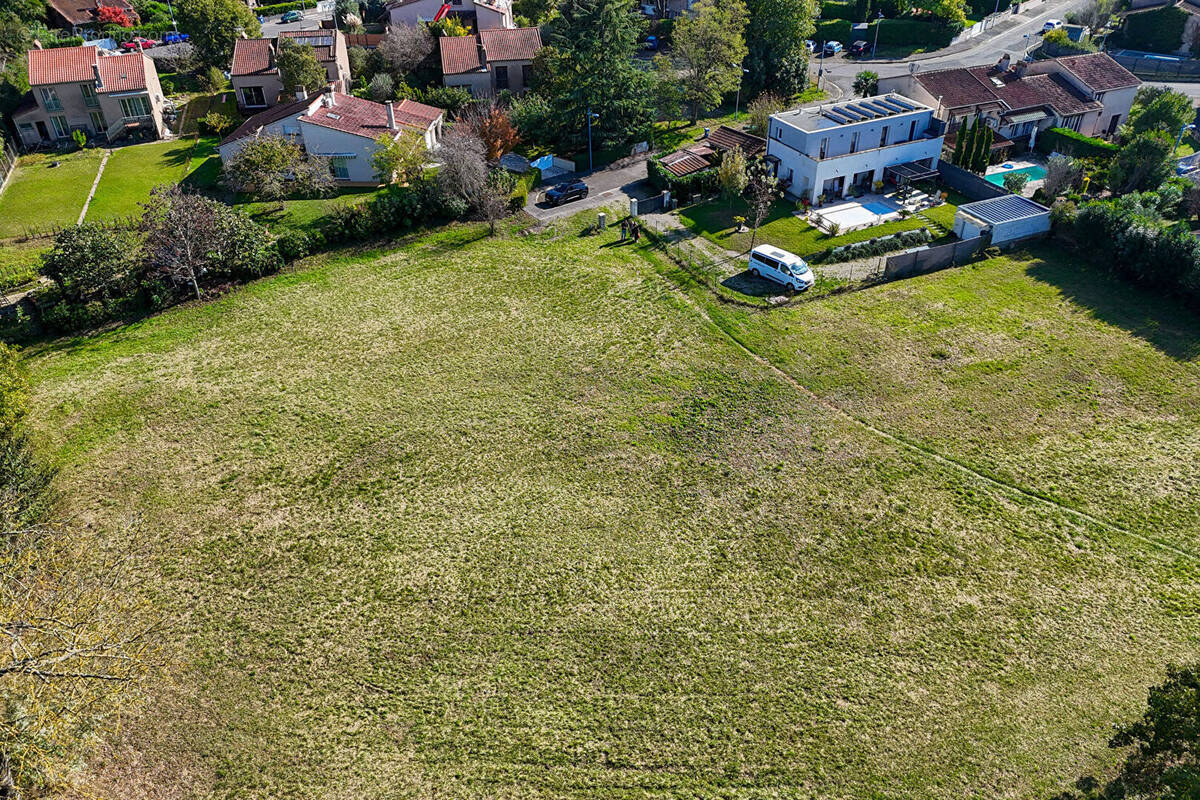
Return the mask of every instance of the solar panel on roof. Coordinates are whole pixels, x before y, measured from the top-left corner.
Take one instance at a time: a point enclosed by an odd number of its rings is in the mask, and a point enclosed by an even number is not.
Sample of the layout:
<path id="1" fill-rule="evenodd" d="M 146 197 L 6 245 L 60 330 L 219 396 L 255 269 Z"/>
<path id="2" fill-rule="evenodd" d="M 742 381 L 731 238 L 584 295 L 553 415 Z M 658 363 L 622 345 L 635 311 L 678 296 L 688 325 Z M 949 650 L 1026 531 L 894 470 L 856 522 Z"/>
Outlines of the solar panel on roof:
<path id="1" fill-rule="evenodd" d="M 872 104 L 885 110 L 888 116 L 892 116 L 900 113 L 904 113 L 904 110 L 881 99 L 873 99 Z"/>
<path id="2" fill-rule="evenodd" d="M 840 125 L 848 124 L 854 120 L 836 113 L 831 110 L 824 110 L 822 115 Z"/>
<path id="3" fill-rule="evenodd" d="M 841 106 L 834 109 L 835 113 L 842 115 L 856 121 L 859 121 L 871 118 L 870 115 L 865 114 L 850 106 Z"/>
<path id="4" fill-rule="evenodd" d="M 906 101 L 890 96 L 884 99 L 888 102 L 894 104 L 908 111 L 916 110 L 916 107 Z"/>
<path id="5" fill-rule="evenodd" d="M 870 107 L 870 106 L 864 103 L 856 104 L 848 107 L 864 118 L 869 119 L 874 119 L 880 117 L 882 113 Z"/>

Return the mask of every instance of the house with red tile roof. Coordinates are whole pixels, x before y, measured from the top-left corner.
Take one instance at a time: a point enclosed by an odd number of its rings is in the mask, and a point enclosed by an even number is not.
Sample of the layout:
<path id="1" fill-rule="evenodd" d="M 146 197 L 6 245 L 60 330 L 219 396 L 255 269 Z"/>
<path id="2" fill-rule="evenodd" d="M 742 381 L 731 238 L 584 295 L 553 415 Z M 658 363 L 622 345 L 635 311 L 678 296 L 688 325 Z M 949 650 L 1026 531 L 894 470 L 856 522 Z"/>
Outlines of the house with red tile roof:
<path id="1" fill-rule="evenodd" d="M 284 87 L 277 67 L 276 56 L 279 37 L 272 39 L 238 39 L 235 43 L 230 72 L 231 82 L 235 91 L 239 109 L 250 113 L 275 106 L 293 96 L 295 87 Z M 344 34 L 336 30 L 281 31 L 279 36 L 288 38 L 297 43 L 311 47 L 319 63 L 325 68 L 328 83 L 333 84 L 337 91 L 348 91 L 351 81 L 347 42 Z M 305 87 L 307 93 L 312 94 L 324 87 Z"/>
<path id="2" fill-rule="evenodd" d="M 880 91 L 894 91 L 935 108 L 938 119 L 946 123 L 950 131 L 975 118 L 981 118 L 994 128 L 1001 138 L 1033 146 L 1039 131 L 1054 127 L 1068 128 L 1087 136 L 1110 137 L 1128 116 L 1141 81 L 1104 52 L 1028 62 L 1012 62 L 1007 54 L 996 65 L 923 71 L 880 80 Z"/>
<path id="3" fill-rule="evenodd" d="M 536 27 L 481 30 L 478 34 L 458 37 L 443 37 L 438 39 L 444 86 L 465 88 L 475 97 L 488 97 L 504 90 L 520 93 L 529 87 L 533 60 L 542 46 L 540 31 Z"/>
<path id="4" fill-rule="evenodd" d="M 106 56 L 95 46 L 29 50 L 27 58 L 28 79 L 31 90 L 13 116 L 21 142 L 30 148 L 71 138 L 74 130 L 81 130 L 92 140 L 113 142 L 127 136 L 159 138 L 168 134 L 163 118 L 164 97 L 153 61 L 141 52 Z"/>
<path id="5" fill-rule="evenodd" d="M 233 157 L 249 140 L 264 136 L 282 136 L 298 143 L 309 154 L 329 158 L 334 177 L 347 185 L 378 185 L 380 181 L 372 163 L 372 157 L 379 147 L 378 139 L 385 135 L 395 139 L 408 133 L 422 136 L 427 149 L 433 150 L 438 144 L 444 122 L 444 110 L 407 99 L 397 102 L 379 103 L 334 91 L 327 91 L 311 96 L 302 91 L 299 99 L 262 111 L 244 122 L 217 146 L 222 159 Z"/>
<path id="6" fill-rule="evenodd" d="M 120 9 L 136 24 L 139 20 L 139 16 L 131 4 L 126 0 L 47 0 L 46 6 L 48 19 L 51 27 L 67 29 L 77 33 L 81 29 L 93 29 L 99 26 L 98 15 L 100 6 L 110 6 Z"/>
<path id="7" fill-rule="evenodd" d="M 480 31 L 515 27 L 511 0 L 392 0 L 386 4 L 390 25 L 415 25 L 433 21 L 444 6 L 449 6 L 446 16 L 454 17 L 471 30 Z"/>

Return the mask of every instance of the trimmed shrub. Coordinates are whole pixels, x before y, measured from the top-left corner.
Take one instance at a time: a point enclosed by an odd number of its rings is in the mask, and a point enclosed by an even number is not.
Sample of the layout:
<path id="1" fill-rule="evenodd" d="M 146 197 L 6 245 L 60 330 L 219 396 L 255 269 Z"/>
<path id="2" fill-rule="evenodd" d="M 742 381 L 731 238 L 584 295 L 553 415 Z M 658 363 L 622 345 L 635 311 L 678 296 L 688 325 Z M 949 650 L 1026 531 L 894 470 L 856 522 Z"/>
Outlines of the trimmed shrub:
<path id="1" fill-rule="evenodd" d="M 1082 158 L 1112 159 L 1120 148 L 1116 145 L 1101 139 L 1086 136 L 1066 128 L 1052 128 L 1039 134 L 1035 149 L 1045 154 L 1056 152 Z"/>
<path id="2" fill-rule="evenodd" d="M 713 167 L 682 177 L 678 177 L 672 173 L 662 164 L 660 159 L 650 159 L 647 163 L 647 170 L 648 178 L 652 186 L 661 190 L 669 190 L 674 194 L 689 194 L 715 190 L 717 183 L 717 169 Z"/>
<path id="3" fill-rule="evenodd" d="M 527 202 L 529 193 L 541 182 L 541 169 L 532 167 L 528 172 L 518 175 L 509 206 L 512 211 L 518 211 L 524 208 Z"/>

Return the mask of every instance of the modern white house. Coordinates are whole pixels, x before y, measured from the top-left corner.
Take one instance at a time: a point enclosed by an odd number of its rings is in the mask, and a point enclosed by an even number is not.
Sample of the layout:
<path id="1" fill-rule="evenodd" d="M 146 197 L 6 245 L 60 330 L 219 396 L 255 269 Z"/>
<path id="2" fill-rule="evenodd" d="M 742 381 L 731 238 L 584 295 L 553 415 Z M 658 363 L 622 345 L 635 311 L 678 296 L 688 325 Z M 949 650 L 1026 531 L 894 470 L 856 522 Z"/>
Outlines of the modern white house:
<path id="1" fill-rule="evenodd" d="M 448 15 L 457 18 L 466 26 L 476 31 L 516 27 L 511 0 L 392 0 L 386 4 L 389 25 L 414 25 L 433 21 L 441 13 L 444 6 L 448 6 Z"/>
<path id="2" fill-rule="evenodd" d="M 428 149 L 432 149 L 438 144 L 444 119 L 444 110 L 405 99 L 398 103 L 379 103 L 330 90 L 314 96 L 304 96 L 294 102 L 277 106 L 248 119 L 217 146 L 223 161 L 233 156 L 253 138 L 273 135 L 288 138 L 300 144 L 307 153 L 329 158 L 331 170 L 336 179 L 349 185 L 377 185 L 381 182 L 371 158 L 379 148 L 377 141 L 382 134 L 394 139 L 408 132 L 422 136 Z"/>
<path id="3" fill-rule="evenodd" d="M 847 196 L 855 186 L 868 193 L 876 183 L 903 185 L 909 182 L 934 177 L 944 138 L 929 131 L 934 113 L 932 108 L 899 95 L 887 94 L 864 99 L 801 109 L 772 115 L 769 124 L 765 159 L 774 164 L 782 186 L 791 197 L 817 203 Z"/>

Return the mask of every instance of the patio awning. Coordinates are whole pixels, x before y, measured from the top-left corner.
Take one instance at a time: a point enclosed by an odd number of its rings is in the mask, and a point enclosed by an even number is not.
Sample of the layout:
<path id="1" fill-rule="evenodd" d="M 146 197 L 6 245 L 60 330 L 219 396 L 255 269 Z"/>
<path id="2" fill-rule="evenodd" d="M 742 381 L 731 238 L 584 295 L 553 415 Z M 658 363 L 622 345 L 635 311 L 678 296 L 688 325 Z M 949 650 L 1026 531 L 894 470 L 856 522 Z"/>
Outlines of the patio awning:
<path id="1" fill-rule="evenodd" d="M 885 175 L 890 173 L 896 181 L 919 181 L 932 179 L 938 176 L 937 171 L 929 167 L 923 166 L 915 162 L 908 162 L 906 163 L 890 166 L 885 168 Z"/>
<path id="2" fill-rule="evenodd" d="M 1038 121 L 1046 118 L 1050 115 L 1044 111 L 1039 110 L 1035 111 L 1025 112 L 1002 116 L 1002 123 L 1008 125 L 1022 124 L 1028 122 Z"/>

